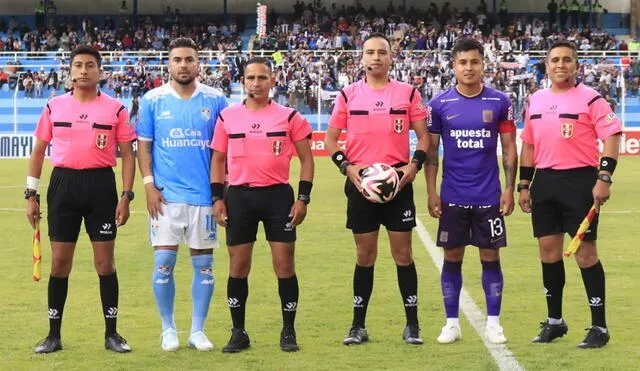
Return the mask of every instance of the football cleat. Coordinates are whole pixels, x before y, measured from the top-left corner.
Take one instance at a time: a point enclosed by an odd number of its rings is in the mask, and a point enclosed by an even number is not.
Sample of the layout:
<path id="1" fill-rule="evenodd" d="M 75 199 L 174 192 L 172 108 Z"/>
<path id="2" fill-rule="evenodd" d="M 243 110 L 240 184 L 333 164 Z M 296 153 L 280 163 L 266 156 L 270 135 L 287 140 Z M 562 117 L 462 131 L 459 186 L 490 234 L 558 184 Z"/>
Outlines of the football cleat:
<path id="1" fill-rule="evenodd" d="M 36 354 L 41 354 L 52 353 L 57 351 L 62 350 L 62 345 L 60 337 L 48 336 L 40 341 L 36 346 L 34 350 Z"/>
<path id="2" fill-rule="evenodd" d="M 296 334 L 295 329 L 291 326 L 285 326 L 282 330 L 280 338 L 280 347 L 282 351 L 289 352 L 294 352 L 299 350 L 299 346 L 297 345 Z"/>
<path id="3" fill-rule="evenodd" d="M 548 343 L 552 342 L 556 338 L 564 336 L 568 332 L 568 328 L 564 320 L 560 324 L 552 325 L 547 321 L 540 323 L 541 327 L 541 332 L 530 342 L 535 343 Z"/>
<path id="4" fill-rule="evenodd" d="M 247 333 L 244 329 L 239 329 L 233 328 L 231 337 L 228 343 L 222 350 L 223 353 L 237 353 L 249 348 L 250 346 L 250 341 L 249 337 Z"/>
<path id="5" fill-rule="evenodd" d="M 190 348 L 198 349 L 196 350 L 200 351 L 211 351 L 214 347 L 207 337 L 203 331 L 198 331 L 190 335 L 188 343 Z"/>
<path id="6" fill-rule="evenodd" d="M 502 327 L 498 325 L 487 325 L 485 329 L 485 336 L 487 340 L 491 343 L 496 344 L 502 344 L 507 342 L 506 336 L 504 335 L 504 331 Z"/>
<path id="7" fill-rule="evenodd" d="M 171 352 L 178 350 L 179 344 L 178 334 L 176 330 L 177 329 L 169 328 L 163 332 L 161 336 L 161 346 L 164 351 Z"/>
<path id="8" fill-rule="evenodd" d="M 125 339 L 117 333 L 112 334 L 105 337 L 105 349 L 111 350 L 117 353 L 126 353 L 131 351 L 131 347 L 127 343 Z"/>
<path id="9" fill-rule="evenodd" d="M 446 325 L 442 328 L 440 336 L 439 334 L 437 341 L 442 344 L 447 344 L 452 343 L 462 338 L 461 329 L 459 325 Z"/>
<path id="10" fill-rule="evenodd" d="M 416 325 L 408 325 L 404 328 L 403 335 L 403 340 L 408 344 L 417 345 L 421 345 L 423 344 L 423 340 L 420 336 L 420 328 Z"/>
<path id="11" fill-rule="evenodd" d="M 354 326 L 350 330 L 348 335 L 343 341 L 344 345 L 360 344 L 369 340 L 367 331 L 365 328 Z"/>
<path id="12" fill-rule="evenodd" d="M 583 349 L 600 348 L 604 346 L 608 343 L 610 339 L 610 335 L 608 331 L 604 332 L 599 328 L 595 326 L 590 326 L 592 327 L 585 329 L 589 331 L 585 338 L 577 347 Z"/>

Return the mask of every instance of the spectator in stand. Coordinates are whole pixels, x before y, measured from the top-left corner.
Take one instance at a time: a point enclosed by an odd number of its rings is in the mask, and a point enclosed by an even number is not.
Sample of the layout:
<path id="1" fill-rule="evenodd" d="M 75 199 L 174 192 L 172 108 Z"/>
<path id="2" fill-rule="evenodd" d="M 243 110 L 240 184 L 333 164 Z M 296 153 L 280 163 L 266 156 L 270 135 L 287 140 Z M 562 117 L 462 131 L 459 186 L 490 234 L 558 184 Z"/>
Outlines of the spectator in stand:
<path id="1" fill-rule="evenodd" d="M 0 91 L 4 85 L 8 83 L 8 77 L 7 73 L 3 71 L 4 70 L 0 68 Z"/>
<path id="2" fill-rule="evenodd" d="M 25 98 L 33 98 L 34 96 L 34 81 L 31 72 L 27 71 L 23 78 L 22 84 L 24 89 L 25 95 L 24 93 Z"/>

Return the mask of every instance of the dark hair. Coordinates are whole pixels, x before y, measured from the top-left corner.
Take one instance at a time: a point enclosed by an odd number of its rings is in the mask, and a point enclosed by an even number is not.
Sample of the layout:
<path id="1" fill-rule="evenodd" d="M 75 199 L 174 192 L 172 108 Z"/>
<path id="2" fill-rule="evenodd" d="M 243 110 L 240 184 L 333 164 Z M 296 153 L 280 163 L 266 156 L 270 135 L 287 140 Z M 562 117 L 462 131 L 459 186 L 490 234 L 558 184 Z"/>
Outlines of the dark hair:
<path id="1" fill-rule="evenodd" d="M 170 43 L 168 49 L 169 54 L 173 49 L 178 48 L 192 48 L 196 53 L 198 52 L 198 48 L 196 43 L 190 38 L 186 37 L 178 37 L 180 38 L 173 39 Z"/>
<path id="2" fill-rule="evenodd" d="M 572 50 L 572 54 L 577 63 L 578 59 L 577 49 L 576 45 L 573 42 L 565 40 L 558 40 L 560 41 L 555 41 L 549 48 L 547 51 L 547 57 L 551 52 L 552 50 L 557 48 L 564 47 L 568 48 Z"/>
<path id="3" fill-rule="evenodd" d="M 101 66 L 101 56 L 99 52 L 93 48 L 89 46 L 85 45 L 78 47 L 71 52 L 70 57 L 70 65 L 72 65 L 75 57 L 78 55 L 89 55 L 94 57 L 99 67 Z"/>
<path id="4" fill-rule="evenodd" d="M 481 57 L 484 57 L 484 49 L 481 43 L 475 39 L 471 38 L 463 38 L 456 41 L 451 51 L 451 60 L 455 59 L 458 53 L 471 51 L 476 50 L 478 51 Z"/>
<path id="5" fill-rule="evenodd" d="M 374 32 L 369 35 L 363 40 L 363 46 L 364 48 L 364 44 L 369 40 L 375 38 L 379 38 L 383 39 L 388 43 L 389 47 L 390 50 L 391 48 L 391 43 L 389 39 L 382 33 L 378 32 Z"/>
<path id="6" fill-rule="evenodd" d="M 269 70 L 269 72 L 272 72 L 273 68 L 271 63 L 269 59 L 262 57 L 253 57 L 246 62 L 245 67 L 245 68 L 252 64 L 261 64 L 266 66 Z"/>

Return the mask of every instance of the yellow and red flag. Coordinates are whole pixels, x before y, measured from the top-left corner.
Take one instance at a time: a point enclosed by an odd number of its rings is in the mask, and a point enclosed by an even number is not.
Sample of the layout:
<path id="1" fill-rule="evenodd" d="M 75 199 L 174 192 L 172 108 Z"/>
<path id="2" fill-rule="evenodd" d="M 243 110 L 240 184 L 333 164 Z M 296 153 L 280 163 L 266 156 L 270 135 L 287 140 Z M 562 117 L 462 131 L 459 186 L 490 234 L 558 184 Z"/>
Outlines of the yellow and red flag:
<path id="1" fill-rule="evenodd" d="M 34 232 L 33 241 L 33 258 L 32 256 L 33 264 L 33 273 L 32 277 L 33 281 L 39 281 L 41 278 L 41 263 L 42 257 L 41 257 L 40 234 L 40 217 L 36 221 Z M 36 200 L 39 204 L 40 199 L 40 195 L 36 195 Z"/>
<path id="2" fill-rule="evenodd" d="M 579 248 L 580 244 L 584 237 L 585 233 L 588 229 L 592 222 L 596 214 L 595 204 L 594 206 L 592 206 L 587 215 L 583 220 L 580 225 L 573 239 L 572 239 L 564 253 L 564 256 L 568 257 L 572 254 L 576 253 Z"/>

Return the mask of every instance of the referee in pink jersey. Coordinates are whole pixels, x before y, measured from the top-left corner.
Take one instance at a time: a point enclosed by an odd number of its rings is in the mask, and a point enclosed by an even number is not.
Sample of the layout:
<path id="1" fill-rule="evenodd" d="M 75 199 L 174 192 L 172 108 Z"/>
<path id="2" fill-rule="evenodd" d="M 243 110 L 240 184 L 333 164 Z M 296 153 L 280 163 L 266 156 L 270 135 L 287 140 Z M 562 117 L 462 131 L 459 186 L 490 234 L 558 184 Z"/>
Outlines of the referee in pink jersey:
<path id="1" fill-rule="evenodd" d="M 368 303 L 373 289 L 374 271 L 380 225 L 384 225 L 388 233 L 392 255 L 397 267 L 397 276 L 406 316 L 406 326 L 403 331 L 403 340 L 410 344 L 421 344 L 417 312 L 418 299 L 416 266 L 413 261 L 411 241 L 412 229 L 416 226 L 412 182 L 425 161 L 428 139 L 426 122 L 427 110 L 417 89 L 408 84 L 389 79 L 391 48 L 388 40 L 383 34 L 373 33 L 364 41 L 362 61 L 367 77 L 344 88 L 336 98 L 325 140 L 327 150 L 343 175 L 347 175 L 345 191 L 348 200 L 347 209 L 347 228 L 351 229 L 356 244 L 357 256 L 353 282 L 354 291 L 353 320 L 349 333 L 343 341 L 345 345 L 362 343 L 368 340 L 365 320 Z M 392 201 L 384 204 L 372 204 L 360 192 L 360 170 L 374 163 L 384 163 L 397 167 L 402 176 L 400 183 L 401 189 Z M 410 161 L 409 130 L 414 130 L 419 141 L 414 156 Z M 346 153 L 339 149 L 338 139 L 343 128 L 347 133 Z"/>
<path id="2" fill-rule="evenodd" d="M 131 142 L 137 138 L 130 124 L 128 112 L 119 101 L 99 92 L 97 86 L 101 73 L 101 55 L 94 49 L 83 45 L 72 52 L 70 58 L 71 69 L 70 77 L 74 83 L 73 91 L 50 100 L 42 112 L 35 132 L 36 142 L 30 159 L 25 196 L 27 200 L 27 217 L 33 228 L 40 217 L 40 209 L 36 199 L 46 148 L 51 142 L 52 146 L 50 160 L 54 167 L 47 192 L 47 216 L 52 252 L 52 262 L 48 288 L 49 335 L 35 347 L 35 353 L 46 353 L 55 352 L 62 349 L 60 330 L 75 247 L 83 220 L 93 248 L 95 268 L 99 276 L 100 293 L 105 321 L 105 348 L 120 353 L 128 352 L 132 349 L 116 330 L 119 289 L 115 266 L 114 249 L 117 227 L 125 225 L 130 215 L 129 204 L 134 198 L 132 190 L 135 171 L 135 159 Z M 116 166 L 116 146 L 122 155 L 122 181 L 124 190 L 119 201 L 112 167 Z"/>
<path id="3" fill-rule="evenodd" d="M 263 58 L 253 58 L 246 63 L 243 81 L 248 97 L 244 102 L 224 109 L 218 117 L 211 146 L 214 150 L 211 167 L 212 195 L 216 222 L 226 228 L 226 240 L 230 257 L 230 265 L 227 289 L 228 301 L 233 324 L 232 334 L 229 343 L 221 350 L 226 353 L 240 352 L 250 346 L 250 340 L 245 329 L 245 306 L 248 294 L 248 276 L 251 268 L 252 250 L 256 239 L 258 224 L 262 221 L 272 254 L 273 267 L 278 280 L 278 289 L 282 307 L 283 326 L 280 337 L 280 346 L 283 351 L 298 351 L 294 322 L 298 303 L 299 289 L 294 264 L 296 228 L 304 220 L 310 200 L 314 170 L 314 163 L 309 141 L 312 131 L 307 121 L 294 109 L 284 107 L 269 99 L 269 92 L 275 85 L 275 78 L 269 61 Z M 290 163 L 294 150 L 298 155 L 301 165 L 297 201 L 289 183 Z M 228 178 L 229 188 L 223 198 L 226 163 L 228 167 Z"/>
<path id="4" fill-rule="evenodd" d="M 531 341 L 535 343 L 548 343 L 566 334 L 568 329 L 562 315 L 562 298 L 565 281 L 565 271 L 562 252 L 565 233 L 574 236 L 581 222 L 594 204 L 597 210 L 610 198 L 613 172 L 616 168 L 622 125 L 606 101 L 594 90 L 575 81 L 578 64 L 576 48 L 571 42 L 559 41 L 551 46 L 547 55 L 546 64 L 552 87 L 540 90 L 531 96 L 525 118 L 525 126 L 522 136 L 523 144 L 521 156 L 520 181 L 518 188 L 520 195 L 519 204 L 524 212 L 531 213 L 534 237 L 538 238 L 548 315 L 539 334 Z M 575 257 L 581 272 L 591 312 L 592 323 L 584 340 L 579 344 L 578 348 L 600 348 L 608 343 L 610 336 L 605 319 L 605 274 L 597 253 L 596 243 L 598 224 L 597 215 L 586 233 Z M 599 158 L 597 139 L 604 141 L 604 150 Z"/>

